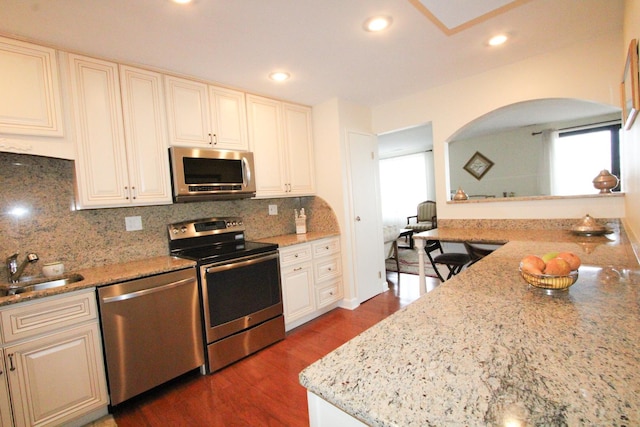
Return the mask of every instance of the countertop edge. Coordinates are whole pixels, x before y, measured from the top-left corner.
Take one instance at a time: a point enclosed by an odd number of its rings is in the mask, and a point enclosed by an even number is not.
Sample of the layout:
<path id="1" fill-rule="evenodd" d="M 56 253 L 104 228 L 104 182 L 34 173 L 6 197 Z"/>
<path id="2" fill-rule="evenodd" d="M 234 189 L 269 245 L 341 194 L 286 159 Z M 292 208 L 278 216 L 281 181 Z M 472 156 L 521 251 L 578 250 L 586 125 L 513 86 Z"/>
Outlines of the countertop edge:
<path id="1" fill-rule="evenodd" d="M 309 232 L 304 234 L 288 234 L 259 239 L 253 241 L 264 243 L 268 243 L 277 244 L 280 248 L 298 244 L 302 244 L 331 237 L 340 236 L 340 232 Z"/>
<path id="2" fill-rule="evenodd" d="M 157 256 L 123 263 L 111 264 L 103 266 L 67 272 L 81 274 L 84 280 L 60 287 L 0 297 L 0 307 L 70 292 L 93 287 L 98 287 L 154 275 L 193 267 L 196 265 L 195 261 L 188 260 L 170 256 Z"/>

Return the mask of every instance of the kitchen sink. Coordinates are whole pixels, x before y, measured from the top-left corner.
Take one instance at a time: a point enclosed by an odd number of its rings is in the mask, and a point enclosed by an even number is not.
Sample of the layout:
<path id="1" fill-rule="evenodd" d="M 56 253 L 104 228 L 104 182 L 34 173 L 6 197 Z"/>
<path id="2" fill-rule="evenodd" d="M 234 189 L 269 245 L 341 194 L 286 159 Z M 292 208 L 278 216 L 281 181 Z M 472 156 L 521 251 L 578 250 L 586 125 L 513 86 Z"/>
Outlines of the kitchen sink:
<path id="1" fill-rule="evenodd" d="M 24 278 L 27 280 L 22 280 L 15 284 L 0 286 L 0 296 L 6 296 L 24 293 L 27 292 L 37 291 L 55 288 L 64 286 L 84 280 L 82 275 L 73 273 L 75 274 L 68 274 L 51 278 Z"/>

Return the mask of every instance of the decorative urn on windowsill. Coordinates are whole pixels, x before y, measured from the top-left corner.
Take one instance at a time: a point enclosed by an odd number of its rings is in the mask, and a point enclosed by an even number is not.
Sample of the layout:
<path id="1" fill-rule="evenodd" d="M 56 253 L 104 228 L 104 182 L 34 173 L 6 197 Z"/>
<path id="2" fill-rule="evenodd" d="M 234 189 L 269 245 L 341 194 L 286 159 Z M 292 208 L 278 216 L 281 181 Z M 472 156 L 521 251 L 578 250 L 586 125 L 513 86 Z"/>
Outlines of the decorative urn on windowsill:
<path id="1" fill-rule="evenodd" d="M 614 175 L 609 172 L 608 170 L 604 169 L 592 181 L 595 188 L 600 190 L 600 194 L 611 193 L 611 190 L 617 186 L 619 182 L 618 178 Z"/>

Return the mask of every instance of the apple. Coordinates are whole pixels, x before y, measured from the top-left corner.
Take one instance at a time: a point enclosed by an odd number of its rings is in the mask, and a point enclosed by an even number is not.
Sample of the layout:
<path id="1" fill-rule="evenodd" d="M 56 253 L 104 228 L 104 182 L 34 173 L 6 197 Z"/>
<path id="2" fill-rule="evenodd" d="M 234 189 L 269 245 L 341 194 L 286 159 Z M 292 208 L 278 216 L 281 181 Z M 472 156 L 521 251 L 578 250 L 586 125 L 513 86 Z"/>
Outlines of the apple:
<path id="1" fill-rule="evenodd" d="M 544 274 L 562 276 L 567 275 L 571 272 L 571 268 L 569 263 L 562 258 L 556 257 L 551 259 L 547 262 L 544 270 Z"/>
<path id="2" fill-rule="evenodd" d="M 542 260 L 546 263 L 555 258 L 558 256 L 559 252 L 549 252 L 542 256 Z"/>
<path id="3" fill-rule="evenodd" d="M 576 270 L 580 267 L 581 263 L 581 261 L 579 257 L 573 253 L 571 252 L 562 252 L 557 255 L 558 258 L 561 258 L 565 260 L 570 266 L 571 270 Z"/>
<path id="4" fill-rule="evenodd" d="M 522 257 L 521 263 L 523 267 L 523 271 L 524 269 L 524 265 L 527 265 L 540 272 L 544 270 L 545 266 L 545 262 L 539 257 L 534 255 L 528 255 L 523 258 Z M 539 273 L 533 273 L 536 274 L 541 274 Z"/>
<path id="5" fill-rule="evenodd" d="M 521 270 L 527 273 L 535 275 L 541 275 L 542 273 L 543 269 L 538 268 L 535 264 L 528 261 L 524 262 L 523 260 L 520 265 Z"/>

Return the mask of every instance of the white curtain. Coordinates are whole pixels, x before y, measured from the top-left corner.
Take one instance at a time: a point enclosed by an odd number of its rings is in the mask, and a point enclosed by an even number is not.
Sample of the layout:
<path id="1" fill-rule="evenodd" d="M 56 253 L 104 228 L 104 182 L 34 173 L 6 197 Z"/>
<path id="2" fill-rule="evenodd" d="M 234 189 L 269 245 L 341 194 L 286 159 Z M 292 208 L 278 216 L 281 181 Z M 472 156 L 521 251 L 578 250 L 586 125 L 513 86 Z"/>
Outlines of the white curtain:
<path id="1" fill-rule="evenodd" d="M 410 155 L 380 160 L 380 175 L 383 222 L 386 225 L 394 225 L 402 229 L 406 224 L 406 217 L 417 214 L 417 204 L 428 199 L 428 184 L 430 168 L 427 158 L 427 153 L 418 153 Z"/>

